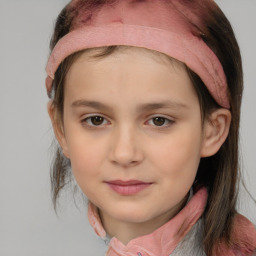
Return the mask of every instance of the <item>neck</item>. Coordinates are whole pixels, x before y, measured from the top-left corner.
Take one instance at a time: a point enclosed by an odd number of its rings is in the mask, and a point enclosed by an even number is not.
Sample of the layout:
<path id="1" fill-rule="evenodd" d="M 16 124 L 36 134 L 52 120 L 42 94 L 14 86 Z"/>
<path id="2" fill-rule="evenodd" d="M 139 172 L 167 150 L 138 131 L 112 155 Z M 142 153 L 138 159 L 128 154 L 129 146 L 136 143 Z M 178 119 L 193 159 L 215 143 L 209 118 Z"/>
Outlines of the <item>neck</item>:
<path id="1" fill-rule="evenodd" d="M 139 223 L 121 221 L 113 218 L 105 212 L 99 210 L 100 217 L 104 228 L 107 234 L 111 237 L 115 237 L 126 246 L 131 240 L 141 236 L 146 235 L 151 233 L 166 223 L 174 217 L 185 205 L 187 201 L 188 197 L 187 195 L 180 203 L 170 210 L 166 212 L 161 215 L 147 221 Z"/>

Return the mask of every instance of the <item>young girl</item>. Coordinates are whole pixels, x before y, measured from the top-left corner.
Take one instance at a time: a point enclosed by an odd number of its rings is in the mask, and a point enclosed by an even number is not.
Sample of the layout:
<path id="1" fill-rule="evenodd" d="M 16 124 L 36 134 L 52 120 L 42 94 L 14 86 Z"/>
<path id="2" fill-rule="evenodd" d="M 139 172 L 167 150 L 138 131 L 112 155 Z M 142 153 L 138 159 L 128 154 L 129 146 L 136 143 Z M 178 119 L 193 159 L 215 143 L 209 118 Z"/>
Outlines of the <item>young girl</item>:
<path id="1" fill-rule="evenodd" d="M 51 53 L 47 66 L 46 88 L 50 99 L 48 110 L 59 145 L 52 171 L 53 199 L 55 206 L 60 192 L 69 180 L 71 170 L 78 184 L 88 199 L 88 218 L 96 233 L 107 242 L 106 256 L 118 256 L 217 255 L 256 255 L 256 230 L 251 222 L 236 212 L 239 175 L 238 150 L 238 138 L 241 100 L 243 83 L 240 51 L 230 24 L 217 5 L 211 0 L 74 0 L 67 5 L 58 17 L 51 43 Z"/>

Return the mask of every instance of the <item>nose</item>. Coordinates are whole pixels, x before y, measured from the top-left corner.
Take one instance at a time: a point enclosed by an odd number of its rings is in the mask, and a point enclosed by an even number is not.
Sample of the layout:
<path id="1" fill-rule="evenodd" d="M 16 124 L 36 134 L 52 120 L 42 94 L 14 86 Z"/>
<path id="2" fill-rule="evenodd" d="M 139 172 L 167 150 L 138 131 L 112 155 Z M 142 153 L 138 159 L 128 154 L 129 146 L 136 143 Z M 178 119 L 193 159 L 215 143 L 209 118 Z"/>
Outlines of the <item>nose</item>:
<path id="1" fill-rule="evenodd" d="M 142 144 L 140 140 L 138 139 L 138 135 L 134 129 L 127 127 L 123 127 L 113 132 L 113 138 L 112 136 L 111 146 L 112 146 L 109 154 L 110 158 L 110 161 L 123 167 L 127 167 L 134 166 L 138 164 L 142 161 L 144 157 L 143 155 Z"/>

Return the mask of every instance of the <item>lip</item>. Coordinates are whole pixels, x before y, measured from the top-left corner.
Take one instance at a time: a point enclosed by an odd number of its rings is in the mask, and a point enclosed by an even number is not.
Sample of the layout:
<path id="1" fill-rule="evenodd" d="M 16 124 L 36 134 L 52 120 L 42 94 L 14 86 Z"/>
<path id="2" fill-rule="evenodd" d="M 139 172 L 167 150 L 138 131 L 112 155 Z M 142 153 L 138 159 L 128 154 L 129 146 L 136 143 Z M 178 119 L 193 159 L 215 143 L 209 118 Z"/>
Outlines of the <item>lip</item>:
<path id="1" fill-rule="evenodd" d="M 107 181 L 105 182 L 112 190 L 121 195 L 133 195 L 138 193 L 147 188 L 153 184 L 152 182 L 146 182 L 138 180 L 130 180 L 126 181 L 120 180 L 113 180 L 111 181 Z"/>

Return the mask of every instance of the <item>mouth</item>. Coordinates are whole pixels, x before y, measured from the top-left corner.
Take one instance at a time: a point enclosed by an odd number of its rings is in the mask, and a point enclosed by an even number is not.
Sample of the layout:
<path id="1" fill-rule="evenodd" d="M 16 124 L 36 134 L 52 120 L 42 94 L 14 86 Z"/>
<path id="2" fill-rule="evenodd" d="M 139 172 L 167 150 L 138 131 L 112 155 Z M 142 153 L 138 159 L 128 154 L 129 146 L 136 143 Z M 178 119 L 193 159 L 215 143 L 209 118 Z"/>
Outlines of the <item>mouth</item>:
<path id="1" fill-rule="evenodd" d="M 125 195 L 127 196 L 136 194 L 149 187 L 154 183 L 150 182 L 145 182 L 138 180 L 131 180 L 127 181 L 119 180 L 115 180 L 111 181 L 107 181 L 105 182 L 112 190 L 121 195 Z"/>

